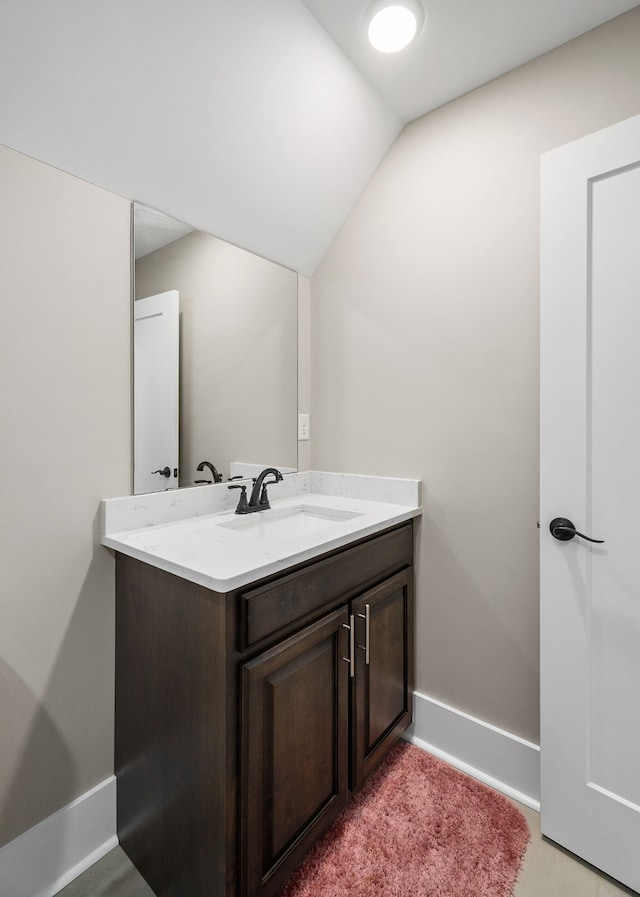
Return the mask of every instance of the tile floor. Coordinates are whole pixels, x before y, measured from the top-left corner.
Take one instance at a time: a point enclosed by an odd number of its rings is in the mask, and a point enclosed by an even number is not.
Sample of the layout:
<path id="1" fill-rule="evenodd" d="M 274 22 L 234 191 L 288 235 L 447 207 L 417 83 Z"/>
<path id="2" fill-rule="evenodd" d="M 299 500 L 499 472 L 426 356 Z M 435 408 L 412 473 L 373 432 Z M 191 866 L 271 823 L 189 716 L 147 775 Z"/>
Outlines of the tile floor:
<path id="1" fill-rule="evenodd" d="M 539 826 L 539 815 L 534 811 L 518 805 L 528 820 L 532 836 L 514 892 L 513 897 L 626 897 L 640 897 L 637 893 L 617 884 L 541 837 Z M 59 893 L 58 897 L 156 897 L 129 860 L 119 846 Z"/>
<path id="2" fill-rule="evenodd" d="M 597 870 L 543 838 L 540 833 L 540 818 L 538 813 L 521 805 L 516 804 L 527 819 L 531 833 L 531 840 L 528 846 L 518 880 L 512 897 L 626 897 L 638 897 L 637 893 L 609 879 Z"/>

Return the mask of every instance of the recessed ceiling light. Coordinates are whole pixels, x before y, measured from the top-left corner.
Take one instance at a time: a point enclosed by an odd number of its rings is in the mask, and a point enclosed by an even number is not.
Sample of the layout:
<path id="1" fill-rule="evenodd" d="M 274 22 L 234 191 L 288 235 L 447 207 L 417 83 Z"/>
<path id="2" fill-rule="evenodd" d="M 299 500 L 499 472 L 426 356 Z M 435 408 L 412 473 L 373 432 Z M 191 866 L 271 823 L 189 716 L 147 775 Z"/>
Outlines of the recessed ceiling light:
<path id="1" fill-rule="evenodd" d="M 424 12 L 420 3 L 412 0 L 401 0 L 395 3 L 390 0 L 375 3 L 369 10 L 367 16 L 368 23 L 367 32 L 370 43 L 373 47 L 381 52 L 390 53 L 396 52 L 408 46 L 418 33 L 424 21 Z"/>

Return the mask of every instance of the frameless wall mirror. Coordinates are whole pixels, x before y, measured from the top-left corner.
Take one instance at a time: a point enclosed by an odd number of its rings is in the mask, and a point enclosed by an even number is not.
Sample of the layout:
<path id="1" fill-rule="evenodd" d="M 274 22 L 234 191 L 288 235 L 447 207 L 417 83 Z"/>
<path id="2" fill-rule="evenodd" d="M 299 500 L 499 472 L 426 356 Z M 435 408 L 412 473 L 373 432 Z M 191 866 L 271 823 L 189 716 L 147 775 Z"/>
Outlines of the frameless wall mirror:
<path id="1" fill-rule="evenodd" d="M 134 493 L 151 492 L 254 473 L 255 467 L 275 466 L 287 473 L 297 468 L 297 273 L 194 229 L 145 206 L 133 205 L 134 293 Z"/>

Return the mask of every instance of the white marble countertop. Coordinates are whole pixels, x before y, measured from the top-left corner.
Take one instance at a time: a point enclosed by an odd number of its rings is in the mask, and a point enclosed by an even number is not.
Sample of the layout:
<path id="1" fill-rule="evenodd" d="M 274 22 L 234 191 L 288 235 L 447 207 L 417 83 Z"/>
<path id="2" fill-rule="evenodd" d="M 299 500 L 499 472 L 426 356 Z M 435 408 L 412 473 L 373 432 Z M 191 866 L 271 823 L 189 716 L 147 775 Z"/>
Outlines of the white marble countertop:
<path id="1" fill-rule="evenodd" d="M 417 516 L 421 514 L 420 481 L 413 480 L 313 472 L 287 475 L 283 482 L 269 485 L 271 509 L 248 515 L 235 515 L 238 493 L 220 484 L 146 495 L 106 500 L 102 503 L 102 544 L 106 546 L 216 591 L 225 592 L 240 587 Z M 297 515 L 313 532 L 277 532 L 289 528 L 288 520 Z"/>

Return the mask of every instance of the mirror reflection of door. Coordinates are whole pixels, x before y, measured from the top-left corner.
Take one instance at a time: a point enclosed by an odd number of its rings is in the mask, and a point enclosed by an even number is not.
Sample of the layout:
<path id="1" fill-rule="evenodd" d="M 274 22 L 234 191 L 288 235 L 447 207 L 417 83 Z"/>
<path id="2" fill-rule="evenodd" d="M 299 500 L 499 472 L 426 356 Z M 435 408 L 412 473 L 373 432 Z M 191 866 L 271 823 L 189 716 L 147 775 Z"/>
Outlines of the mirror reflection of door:
<path id="1" fill-rule="evenodd" d="M 173 290 L 136 301 L 134 305 L 134 490 L 136 494 L 163 491 L 178 487 L 179 448 L 179 291 Z"/>

